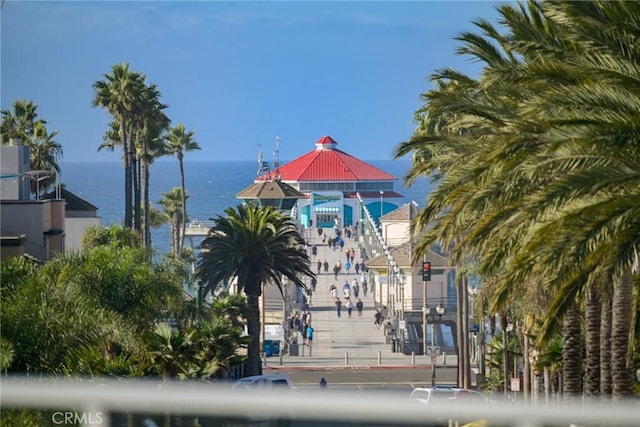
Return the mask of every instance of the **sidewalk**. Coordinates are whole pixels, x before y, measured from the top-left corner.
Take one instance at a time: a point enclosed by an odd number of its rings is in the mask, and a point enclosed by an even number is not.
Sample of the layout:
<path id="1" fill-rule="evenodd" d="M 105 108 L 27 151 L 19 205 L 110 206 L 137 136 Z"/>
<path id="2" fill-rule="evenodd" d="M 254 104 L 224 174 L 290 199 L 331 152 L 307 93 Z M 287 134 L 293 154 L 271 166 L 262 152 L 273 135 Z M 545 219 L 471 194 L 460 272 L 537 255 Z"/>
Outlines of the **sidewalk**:
<path id="1" fill-rule="evenodd" d="M 348 317 L 342 290 L 342 286 L 347 279 L 351 285 L 352 280 L 358 277 L 352 267 L 351 274 L 342 274 L 335 281 L 332 269 L 338 260 L 345 262 L 346 258 L 344 250 L 353 247 L 359 255 L 356 239 L 345 239 L 345 249 L 333 251 L 323 244 L 314 228 L 311 232 L 311 244 L 316 244 L 318 248 L 318 256 L 311 260 L 313 269 L 315 273 L 317 259 L 327 260 L 330 266 L 328 275 L 323 273 L 317 276 L 318 281 L 316 291 L 312 297 L 310 309 L 314 331 L 312 348 L 299 344 L 299 356 L 282 356 L 282 366 L 310 369 L 314 367 L 325 368 L 329 366 L 371 369 L 378 367 L 423 367 L 431 365 L 431 358 L 426 356 L 413 356 L 392 352 L 391 344 L 386 344 L 383 330 L 377 329 L 374 323 L 375 308 L 372 293 L 364 295 L 361 288 L 360 297 L 364 304 L 362 318 L 358 318 L 355 308 L 356 298 L 351 297 L 354 307 L 352 318 Z M 336 284 L 340 298 L 343 303 L 341 317 L 337 317 L 335 305 L 329 293 L 331 282 Z M 454 355 L 438 357 L 437 366 L 455 366 L 457 362 Z M 267 357 L 267 366 L 280 366 L 280 357 Z M 324 232 L 333 237 L 333 229 L 324 228 Z"/>

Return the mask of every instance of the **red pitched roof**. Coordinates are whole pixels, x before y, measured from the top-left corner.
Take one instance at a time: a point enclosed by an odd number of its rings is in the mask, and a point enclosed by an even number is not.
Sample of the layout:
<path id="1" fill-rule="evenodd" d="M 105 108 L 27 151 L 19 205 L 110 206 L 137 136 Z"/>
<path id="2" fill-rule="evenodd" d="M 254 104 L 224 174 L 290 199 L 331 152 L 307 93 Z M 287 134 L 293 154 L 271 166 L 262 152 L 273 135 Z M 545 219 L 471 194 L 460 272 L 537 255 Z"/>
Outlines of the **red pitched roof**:
<path id="1" fill-rule="evenodd" d="M 361 181 L 398 180 L 394 176 L 387 173 L 378 168 L 335 148 L 337 142 L 328 136 L 323 136 L 316 143 L 316 149 L 305 154 L 279 167 L 279 175 L 283 181 Z"/>

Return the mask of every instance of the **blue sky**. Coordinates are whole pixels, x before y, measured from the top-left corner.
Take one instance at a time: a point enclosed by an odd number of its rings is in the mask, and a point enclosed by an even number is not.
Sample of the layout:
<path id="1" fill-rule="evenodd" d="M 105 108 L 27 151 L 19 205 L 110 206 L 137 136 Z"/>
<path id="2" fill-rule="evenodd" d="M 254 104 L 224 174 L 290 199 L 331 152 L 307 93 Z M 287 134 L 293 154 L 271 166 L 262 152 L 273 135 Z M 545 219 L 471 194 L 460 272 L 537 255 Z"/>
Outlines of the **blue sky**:
<path id="1" fill-rule="evenodd" d="M 480 67 L 454 52 L 460 43 L 453 39 L 458 33 L 475 29 L 470 21 L 480 17 L 495 23 L 497 2 L 479 1 L 351 1 L 224 2 L 220 1 L 180 2 L 156 1 L 137 2 L 107 1 L 39 2 L 6 0 L 1 11 L 1 107 L 6 110 L 16 98 L 33 100 L 51 130 L 59 130 L 57 139 L 64 147 L 64 161 L 118 161 L 121 153 L 97 152 L 109 119 L 104 109 L 92 108 L 93 84 L 119 62 L 129 62 L 132 70 L 147 74 L 147 83 L 157 83 L 173 125 L 181 123 L 194 132 L 202 151 L 186 155 L 187 160 L 255 160 L 260 143 L 266 160 L 271 159 L 276 135 L 280 138 L 280 160 L 290 160 L 312 149 L 315 141 L 326 133 L 338 141 L 338 147 L 365 160 L 390 159 L 393 147 L 410 136 L 414 128 L 413 113 L 420 105 L 419 95 L 431 87 L 427 77 L 437 69 L 451 67 L 476 77 Z"/>

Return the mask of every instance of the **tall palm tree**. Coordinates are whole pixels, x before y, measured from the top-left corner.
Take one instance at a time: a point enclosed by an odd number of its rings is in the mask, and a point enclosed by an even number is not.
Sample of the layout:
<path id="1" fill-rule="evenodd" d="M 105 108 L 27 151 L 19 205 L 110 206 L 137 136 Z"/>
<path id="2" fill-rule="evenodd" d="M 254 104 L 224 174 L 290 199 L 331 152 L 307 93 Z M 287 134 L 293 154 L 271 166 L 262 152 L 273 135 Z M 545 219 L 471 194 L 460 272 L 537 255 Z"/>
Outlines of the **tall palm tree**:
<path id="1" fill-rule="evenodd" d="M 141 209 L 144 219 L 138 218 L 137 221 L 141 221 L 142 225 L 141 229 L 144 243 L 147 247 L 151 247 L 151 235 L 150 230 L 151 222 L 149 217 L 151 210 L 149 195 L 150 169 L 156 158 L 166 154 L 162 137 L 162 133 L 168 128 L 170 121 L 164 111 L 168 106 L 159 101 L 160 93 L 155 85 L 151 84 L 143 91 L 138 113 L 141 125 L 136 136 L 136 154 L 139 159 L 139 166 L 140 172 L 137 176 L 141 183 L 136 186 L 142 189 L 142 204 Z M 136 216 L 140 217 L 140 211 Z"/>
<path id="2" fill-rule="evenodd" d="M 171 242 L 172 252 L 174 256 L 179 259 L 177 251 L 180 243 L 182 230 L 181 225 L 183 221 L 182 216 L 184 212 L 183 205 L 183 200 L 186 200 L 189 196 L 183 194 L 182 190 L 178 187 L 174 187 L 170 193 L 162 193 L 163 199 L 157 202 L 163 206 L 163 211 L 170 220 L 171 230 Z"/>
<path id="3" fill-rule="evenodd" d="M 418 247 L 425 250 L 434 240 L 455 245 L 453 259 L 478 258 L 480 271 L 497 282 L 492 309 L 499 310 L 519 296 L 524 285 L 543 286 L 553 294 L 541 336 L 547 342 L 592 284 L 610 287 L 616 307 L 611 325 L 614 339 L 620 345 L 611 354 L 615 396 L 630 393 L 629 352 L 631 288 L 631 265 L 640 245 L 638 241 L 639 195 L 638 171 L 640 162 L 634 125 L 640 103 L 634 71 L 638 59 L 633 55 L 637 32 L 627 17 L 640 15 L 640 5 L 617 2 L 530 2 L 516 6 L 499 6 L 500 17 L 509 32 L 503 36 L 485 21 L 476 22 L 485 36 L 466 34 L 459 38 L 467 44 L 459 51 L 471 54 L 486 63 L 481 79 L 466 91 L 437 91 L 429 97 L 429 109 L 453 115 L 444 135 L 419 135 L 400 147 L 396 154 L 434 153 L 438 156 L 416 155 L 415 174 L 435 171 L 438 185 L 417 220 L 415 230 L 422 233 Z M 567 356 L 580 344 L 579 330 L 564 323 Z M 464 81 L 451 71 L 444 76 L 452 83 Z M 576 363 L 576 357 L 565 357 L 566 363 Z"/>
<path id="4" fill-rule="evenodd" d="M 129 64 L 118 63 L 112 66 L 111 73 L 103 75 L 104 79 L 93 83 L 94 95 L 92 102 L 92 106 L 105 108 L 117 124 L 120 142 L 119 144 L 123 151 L 123 156 L 125 179 L 124 197 L 125 207 L 124 227 L 133 228 L 133 186 L 134 150 L 132 138 L 135 129 L 134 116 L 134 104 L 144 86 L 145 75 L 130 71 Z"/>
<path id="5" fill-rule="evenodd" d="M 48 132 L 44 121 L 38 120 L 34 125 L 34 132 L 31 140 L 28 145 L 30 149 L 30 166 L 32 170 L 43 170 L 52 171 L 59 175 L 61 171 L 58 161 L 63 155 L 63 146 L 54 140 L 59 131 Z M 56 177 L 52 175 L 37 183 L 32 181 L 31 189 L 34 194 L 38 189 L 42 192 L 46 192 L 49 187 L 54 184 Z"/>
<path id="6" fill-rule="evenodd" d="M 184 197 L 186 193 L 185 185 L 184 162 L 184 153 L 186 152 L 200 149 L 199 145 L 194 139 L 194 131 L 187 132 L 183 124 L 179 124 L 174 127 L 170 128 L 166 136 L 166 149 L 168 154 L 177 156 L 179 162 L 181 181 L 181 187 L 183 196 L 182 206 L 183 211 L 182 216 L 182 227 L 181 236 L 177 250 L 177 256 L 181 258 L 186 228 L 187 213 L 186 206 L 186 197 Z"/>
<path id="7" fill-rule="evenodd" d="M 211 229 L 201 245 L 202 250 L 198 260 L 196 275 L 202 283 L 204 294 L 213 293 L 222 288 L 235 277 L 238 289 L 247 295 L 250 310 L 247 322 L 248 334 L 254 338 L 248 347 L 247 375 L 261 374 L 260 349 L 260 313 L 258 301 L 263 287 L 269 284 L 276 285 L 283 293 L 283 279 L 288 280 L 300 288 L 305 289 L 305 282 L 301 276 L 315 277 L 311 270 L 308 256 L 299 249 L 304 243 L 304 238 L 299 234 L 296 224 L 292 219 L 269 207 L 241 206 L 225 209 L 226 216 L 217 215 Z"/>

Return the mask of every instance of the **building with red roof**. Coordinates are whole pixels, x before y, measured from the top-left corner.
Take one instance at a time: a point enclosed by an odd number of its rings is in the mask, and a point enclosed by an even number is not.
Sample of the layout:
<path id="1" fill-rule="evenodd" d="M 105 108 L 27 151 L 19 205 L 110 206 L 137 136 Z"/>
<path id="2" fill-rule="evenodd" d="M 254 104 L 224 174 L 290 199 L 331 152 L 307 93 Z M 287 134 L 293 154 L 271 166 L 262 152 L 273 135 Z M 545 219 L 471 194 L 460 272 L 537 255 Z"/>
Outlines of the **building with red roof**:
<path id="1" fill-rule="evenodd" d="M 362 215 L 357 196 L 358 193 L 372 215 L 378 217 L 397 208 L 397 204 L 393 201 L 404 197 L 394 190 L 394 185 L 398 178 L 337 148 L 338 142 L 326 135 L 316 141 L 314 149 L 266 174 L 257 178 L 256 182 L 267 179 L 278 179 L 290 185 L 306 196 L 298 202 L 297 217 L 301 224 L 332 227 L 337 219 L 341 226 L 355 224 Z"/>

